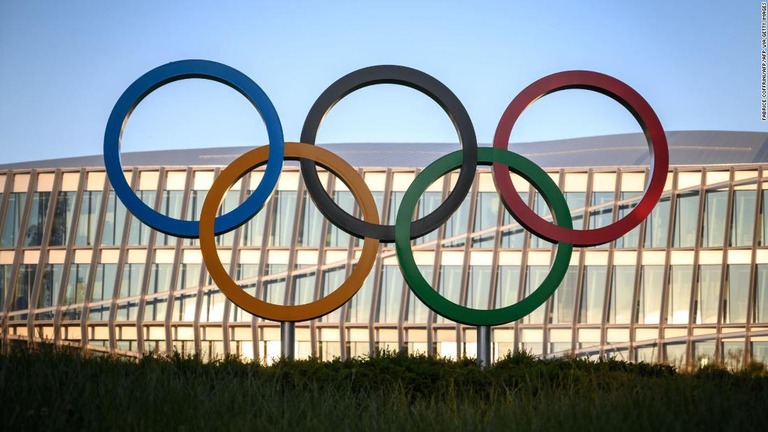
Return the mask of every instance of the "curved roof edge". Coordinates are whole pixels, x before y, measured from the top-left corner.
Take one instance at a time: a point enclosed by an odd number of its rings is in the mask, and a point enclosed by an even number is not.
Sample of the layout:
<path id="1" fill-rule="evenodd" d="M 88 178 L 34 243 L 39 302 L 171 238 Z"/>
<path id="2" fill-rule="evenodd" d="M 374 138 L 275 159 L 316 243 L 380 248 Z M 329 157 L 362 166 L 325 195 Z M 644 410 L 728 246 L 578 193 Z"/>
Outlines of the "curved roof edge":
<path id="1" fill-rule="evenodd" d="M 510 149 L 523 155 L 545 168 L 607 167 L 618 166 L 640 166 L 649 164 L 649 154 L 644 135 L 640 133 L 621 134 L 512 144 Z M 728 131 L 673 131 L 667 133 L 670 150 L 670 164 L 675 165 L 724 165 L 768 163 L 768 133 Z M 338 154 L 354 167 L 423 167 L 443 155 L 460 148 L 457 143 L 346 143 L 342 144 L 326 144 L 320 145 Z M 122 158 L 124 166 L 222 166 L 228 164 L 251 147 L 221 147 L 215 148 L 149 151 L 123 153 Z M 4 164 L 0 164 L 0 170 L 104 167 L 103 156 L 97 155 Z"/>

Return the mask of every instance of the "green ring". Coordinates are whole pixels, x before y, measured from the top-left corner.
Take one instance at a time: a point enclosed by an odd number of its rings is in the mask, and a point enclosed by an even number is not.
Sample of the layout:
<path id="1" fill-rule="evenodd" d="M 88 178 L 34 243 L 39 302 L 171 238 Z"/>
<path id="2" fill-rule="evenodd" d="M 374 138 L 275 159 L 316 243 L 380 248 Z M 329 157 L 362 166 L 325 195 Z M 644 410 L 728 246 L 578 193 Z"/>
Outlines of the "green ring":
<path id="1" fill-rule="evenodd" d="M 475 309 L 462 306 L 452 302 L 441 295 L 423 278 L 416 264 L 411 250 L 410 225 L 418 200 L 431 183 L 460 166 L 462 159 L 462 149 L 440 158 L 425 168 L 414 180 L 404 195 L 396 216 L 395 241 L 396 251 L 401 272 L 413 293 L 433 311 L 451 320 L 468 325 L 483 326 L 500 325 L 517 320 L 529 314 L 546 301 L 556 290 L 566 275 L 573 249 L 573 244 L 559 243 L 554 261 L 548 275 L 535 291 L 517 303 L 498 309 Z M 562 193 L 546 172 L 536 164 L 520 155 L 506 150 L 487 147 L 480 147 L 478 155 L 478 165 L 490 165 L 494 163 L 503 163 L 534 186 L 542 195 L 546 203 L 552 209 L 557 225 L 566 228 L 572 228 L 572 221 L 567 203 Z"/>

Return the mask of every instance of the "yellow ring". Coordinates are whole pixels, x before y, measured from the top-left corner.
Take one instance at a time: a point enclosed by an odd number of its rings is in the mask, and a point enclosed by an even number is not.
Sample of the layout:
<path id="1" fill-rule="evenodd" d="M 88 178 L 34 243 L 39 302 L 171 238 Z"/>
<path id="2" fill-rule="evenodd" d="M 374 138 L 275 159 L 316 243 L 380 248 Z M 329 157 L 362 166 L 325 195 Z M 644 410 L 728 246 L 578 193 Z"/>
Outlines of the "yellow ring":
<path id="1" fill-rule="evenodd" d="M 209 273 L 219 288 L 231 301 L 244 310 L 254 315 L 274 321 L 293 322 L 310 320 L 330 313 L 349 301 L 363 284 L 374 264 L 378 248 L 379 240 L 365 237 L 361 255 L 357 264 L 347 280 L 337 289 L 319 300 L 301 305 L 279 305 L 263 301 L 248 294 L 229 276 L 219 258 L 215 242 L 214 225 L 216 214 L 226 192 L 235 182 L 249 171 L 265 163 L 269 153 L 269 146 L 264 146 L 252 150 L 239 157 L 223 170 L 215 180 L 205 199 L 200 218 L 200 241 L 202 256 Z M 310 144 L 285 142 L 285 160 L 309 159 L 316 162 L 338 177 L 346 184 L 361 207 L 364 220 L 378 225 L 379 221 L 376 205 L 370 190 L 359 173 L 340 157 L 329 151 Z"/>

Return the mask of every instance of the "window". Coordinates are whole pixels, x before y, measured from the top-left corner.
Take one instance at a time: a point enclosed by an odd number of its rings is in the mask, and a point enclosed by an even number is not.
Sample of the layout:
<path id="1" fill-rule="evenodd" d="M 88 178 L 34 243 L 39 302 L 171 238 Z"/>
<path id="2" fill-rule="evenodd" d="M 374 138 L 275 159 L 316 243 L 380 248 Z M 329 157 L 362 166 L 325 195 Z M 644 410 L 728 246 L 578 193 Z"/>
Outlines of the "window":
<path id="1" fill-rule="evenodd" d="M 631 212 L 636 206 L 641 196 L 643 195 L 642 192 L 622 192 L 620 195 L 620 201 L 625 203 L 619 205 L 617 219 L 621 219 Z M 640 227 L 639 225 L 615 241 L 615 248 L 638 248 L 640 231 Z"/>
<path id="2" fill-rule="evenodd" d="M 384 265 L 382 268 L 379 291 L 380 295 L 377 317 L 377 321 L 381 323 L 395 323 L 399 322 L 400 301 L 404 282 L 402 275 L 396 265 Z"/>
<path id="3" fill-rule="evenodd" d="M 339 247 L 348 248 L 350 237 L 351 236 L 329 221 L 327 226 L 326 243 L 326 247 Z M 346 212 L 351 215 L 354 215 L 353 211 L 355 203 L 353 194 L 349 191 L 335 191 L 333 195 L 335 202 Z"/>
<path id="4" fill-rule="evenodd" d="M 50 198 L 50 192 L 33 192 L 29 217 L 26 228 L 24 246 L 40 246 L 42 243 L 46 219 L 48 206 Z"/>
<path id="5" fill-rule="evenodd" d="M 551 217 L 551 212 L 544 199 L 538 191 L 534 191 L 533 209 L 535 213 L 544 218 Z M 549 249 L 553 244 L 539 237 L 535 233 L 531 233 L 530 237 L 530 248 Z M 574 227 L 576 228 L 579 226 L 574 216 Z M 569 202 L 569 209 L 573 209 L 572 208 Z M 583 215 L 579 220 L 583 221 Z M 566 193 L 566 201 L 568 193 Z M 583 209 L 583 201 L 581 206 Z"/>
<path id="6" fill-rule="evenodd" d="M 160 213 L 175 219 L 180 219 L 182 216 L 183 191 L 177 190 L 165 190 L 161 196 Z M 177 237 L 159 232 L 157 234 L 156 244 L 162 246 L 170 246 L 176 244 Z"/>
<path id="7" fill-rule="evenodd" d="M 344 282 L 346 275 L 345 267 L 339 267 L 323 271 L 323 277 L 321 291 L 321 296 L 324 297 L 334 291 Z M 340 308 L 320 318 L 320 321 L 325 322 L 340 322 L 341 308 Z"/>
<path id="8" fill-rule="evenodd" d="M 754 219 L 756 207 L 756 192 L 753 190 L 734 190 L 733 215 L 731 229 L 730 246 L 751 246 L 752 244 L 754 225 Z"/>
<path id="9" fill-rule="evenodd" d="M 423 193 L 419 200 L 417 214 L 419 219 L 420 219 L 432 213 L 442 202 L 442 192 L 428 191 Z M 418 245 L 437 240 L 437 234 L 439 229 L 438 229 L 422 237 L 420 237 L 414 240 L 415 244 Z"/>
<path id="10" fill-rule="evenodd" d="M 110 190 L 107 199 L 107 205 L 105 217 L 103 225 L 102 245 L 113 246 L 121 245 L 122 241 L 124 228 L 127 211 L 125 207 L 119 199 L 113 190 Z"/>
<path id="11" fill-rule="evenodd" d="M 546 277 L 550 270 L 549 266 L 533 265 L 527 267 L 525 290 L 525 297 L 526 297 L 536 290 Z M 523 322 L 529 324 L 543 324 L 544 313 L 546 308 L 546 302 L 523 318 Z"/>
<path id="12" fill-rule="evenodd" d="M 584 266 L 584 280 L 582 290 L 581 305 L 579 322 L 593 324 L 597 324 L 602 322 L 602 316 L 605 293 L 607 270 L 605 266 Z"/>
<path id="13" fill-rule="evenodd" d="M 21 224 L 24 212 L 26 201 L 26 193 L 13 192 L 9 196 L 4 219 L 2 224 L 3 226 L 2 237 L 0 237 L 0 247 L 9 248 L 14 248 L 18 241 L 20 234 Z"/>
<path id="14" fill-rule="evenodd" d="M 755 307 L 754 318 L 756 323 L 768 323 L 768 265 L 764 264 L 759 264 L 757 267 L 755 289 Z"/>
<path id="15" fill-rule="evenodd" d="M 5 302 L 8 292 L 12 285 L 11 278 L 12 265 L 8 264 L 2 264 L 0 267 L 0 314 L 4 310 Z"/>
<path id="16" fill-rule="evenodd" d="M 128 244 L 130 246 L 144 246 L 148 245 L 151 229 L 137 218 L 134 215 L 131 219 Z M 155 199 L 157 192 L 148 190 L 136 191 L 137 196 L 150 208 L 154 208 Z M 80 223 L 78 223 L 78 229 L 80 229 Z M 82 208 L 81 210 L 81 218 L 82 216 Z"/>
<path id="17" fill-rule="evenodd" d="M 670 282 L 667 299 L 667 324 L 688 324 L 689 320 L 689 304 L 691 296 L 692 270 L 692 266 L 688 265 L 674 265 L 670 267 Z"/>
<path id="18" fill-rule="evenodd" d="M 201 316 L 200 318 L 201 322 L 219 322 L 223 321 L 224 315 L 224 310 L 226 302 L 226 297 L 217 289 L 211 289 L 203 292 L 202 299 Z"/>
<path id="19" fill-rule="evenodd" d="M 49 246 L 66 246 L 73 223 L 74 211 L 76 196 L 76 192 L 70 191 L 58 192 L 54 210 L 54 218 L 51 235 L 49 241 Z"/>
<path id="20" fill-rule="evenodd" d="M 58 305 L 58 301 L 63 271 L 63 264 L 46 264 L 42 277 L 41 286 L 41 290 L 39 294 L 37 307 L 40 309 L 53 307 Z M 47 320 L 52 320 L 54 317 L 54 311 L 45 312 L 37 314 L 36 319 Z"/>
<path id="21" fill-rule="evenodd" d="M 111 299 L 113 296 L 117 272 L 117 264 L 107 263 L 109 264 L 98 264 L 96 267 L 96 272 L 93 289 L 91 296 L 91 302 L 98 302 Z M 98 321 L 105 321 L 109 319 L 110 304 L 104 304 L 103 305 L 91 306 L 89 313 L 89 320 Z"/>
<path id="22" fill-rule="evenodd" d="M 456 237 L 455 239 L 446 242 L 442 245 L 447 248 L 456 248 L 464 246 L 466 240 L 465 235 L 467 232 L 469 216 L 469 204 L 471 195 L 467 195 L 467 196 L 459 207 L 448 220 L 445 224 L 445 239 Z"/>
<path id="23" fill-rule="evenodd" d="M 591 206 L 598 207 L 597 209 L 590 211 L 589 224 L 590 229 L 600 228 L 611 224 L 612 219 L 614 196 L 614 192 L 593 192 Z"/>
<path id="24" fill-rule="evenodd" d="M 584 209 L 586 206 L 586 192 L 565 192 L 564 196 L 571 212 L 574 229 L 584 229 Z M 606 199 L 603 193 L 597 193 L 592 196 L 598 195 L 598 200 Z M 547 207 L 546 211 L 542 209 L 542 214 L 549 215 L 550 211 Z M 607 193 L 610 197 L 607 202 L 613 201 L 613 193 Z"/>
<path id="25" fill-rule="evenodd" d="M 287 265 L 283 264 L 268 264 L 266 267 L 266 272 L 265 279 L 262 285 L 262 291 L 261 295 L 263 300 L 267 302 L 280 305 L 284 305 L 286 300 L 286 276 L 284 273 L 287 269 Z"/>
<path id="26" fill-rule="evenodd" d="M 498 220 L 498 212 L 500 203 L 498 194 L 495 192 L 478 192 L 473 232 L 477 232 L 496 227 Z M 494 246 L 495 232 L 495 228 L 489 232 L 479 236 L 475 236 L 472 240 L 472 248 L 491 248 Z"/>
<path id="27" fill-rule="evenodd" d="M 469 267 L 469 272 L 467 292 L 466 307 L 477 309 L 488 309 L 490 301 L 491 266 L 485 265 L 475 265 Z"/>
<path id="28" fill-rule="evenodd" d="M 502 230 L 501 235 L 501 248 L 505 248 L 522 249 L 524 242 L 524 236 L 525 232 L 524 228 L 517 223 L 509 212 L 504 208 L 502 223 L 503 226 L 511 226 Z M 528 194 L 524 192 L 519 194 L 523 201 L 527 202 L 528 198 Z"/>
<path id="29" fill-rule="evenodd" d="M 315 247 L 319 247 L 323 221 L 322 215 L 312 201 L 308 194 L 304 192 L 303 197 L 298 236 L 296 244 L 300 246 Z"/>
<path id="30" fill-rule="evenodd" d="M 85 191 L 83 194 L 80 208 L 75 237 L 75 244 L 81 246 L 90 246 L 94 245 L 100 212 L 102 199 L 102 191 Z M 139 191 L 140 197 L 144 200 L 143 194 L 147 195 L 145 201 L 152 209 L 154 205 L 155 191 Z M 149 229 L 145 226 L 136 218 L 134 218 L 134 225 L 140 225 L 143 227 L 142 234 L 138 234 L 139 236 L 137 241 L 146 241 L 146 237 L 142 237 Z"/>
<path id="31" fill-rule="evenodd" d="M 440 269 L 438 287 L 438 292 L 445 298 L 453 303 L 460 304 L 460 299 L 462 283 L 462 266 L 458 265 L 441 265 Z M 426 272 L 426 268 L 420 268 L 428 282 L 431 278 L 431 272 Z M 436 323 L 447 323 L 451 321 L 438 315 Z"/>
<path id="32" fill-rule="evenodd" d="M 16 290 L 11 300 L 10 311 L 17 311 L 29 309 L 29 304 L 30 296 L 32 293 L 37 265 L 33 264 L 22 264 L 19 268 L 19 272 L 16 281 Z M 25 314 L 12 316 L 10 320 L 27 320 L 27 315 Z"/>
<path id="33" fill-rule="evenodd" d="M 352 323 L 367 323 L 369 320 L 372 298 L 373 298 L 373 287 L 374 275 L 373 277 L 373 270 L 368 276 L 362 286 L 349 302 L 347 303 L 348 309 L 346 321 Z"/>
<path id="34" fill-rule="evenodd" d="M 406 322 L 415 323 L 426 323 L 429 318 L 429 310 L 415 295 L 411 290 L 408 290 L 408 301 L 406 307 L 406 311 L 405 318 Z M 430 266 L 418 266 L 419 271 L 428 282 L 432 284 L 433 276 L 433 266 L 429 265 Z M 449 322 L 443 319 L 438 322 Z"/>
<path id="35" fill-rule="evenodd" d="M 717 265 L 703 265 L 699 267 L 699 281 L 694 311 L 695 315 L 694 322 L 698 324 L 707 323 L 717 323 L 718 309 L 718 304 L 720 292 L 721 266 Z"/>
<path id="36" fill-rule="evenodd" d="M 170 291 L 172 271 L 172 264 L 160 264 L 156 263 L 151 265 L 151 269 L 148 289 L 146 294 L 150 295 Z M 161 321 L 165 320 L 168 299 L 167 296 L 149 298 L 146 302 L 144 317 L 144 321 Z"/>
<path id="37" fill-rule="evenodd" d="M 609 303 L 608 310 L 608 322 L 614 324 L 626 324 L 630 323 L 632 314 L 632 300 L 634 295 L 635 277 L 635 266 L 630 266 L 622 265 L 620 266 L 614 266 L 613 270 Z"/>
<path id="38" fill-rule="evenodd" d="M 724 242 L 725 224 L 727 209 L 727 203 L 728 195 L 727 191 L 719 190 L 715 191 L 708 191 L 705 196 L 705 204 L 702 234 L 702 247 L 722 247 Z"/>
<path id="39" fill-rule="evenodd" d="M 656 205 L 654 209 L 646 220 L 645 239 L 645 248 L 666 248 L 669 224 L 670 204 L 669 198 L 662 198 Z"/>
<path id="40" fill-rule="evenodd" d="M 499 265 L 498 270 L 495 300 L 495 308 L 502 308 L 513 304 L 517 302 L 520 278 L 520 266 L 515 266 Z"/>
<path id="41" fill-rule="evenodd" d="M 660 317 L 664 279 L 664 267 L 659 265 L 642 266 L 640 289 L 637 301 L 637 323 L 642 324 L 656 324 L 660 323 Z"/>
<path id="42" fill-rule="evenodd" d="M 90 264 L 71 264 L 69 271 L 68 279 L 64 295 L 63 306 L 84 304 L 90 268 Z M 68 320 L 76 320 L 80 319 L 81 311 L 82 310 L 80 306 L 65 309 L 63 319 Z"/>
<path id="43" fill-rule="evenodd" d="M 258 212 L 241 227 L 242 232 L 241 243 L 243 246 L 250 247 L 262 247 L 264 237 L 266 216 L 268 204 L 265 204 L 259 212 Z M 248 197 L 254 191 L 248 190 Z"/>
<path id="44" fill-rule="evenodd" d="M 724 315 L 723 320 L 724 323 L 746 323 L 749 292 L 750 265 L 738 265 L 736 264 L 728 266 L 728 276 L 725 287 L 723 311 Z"/>
<path id="45" fill-rule="evenodd" d="M 555 292 L 552 297 L 552 313 L 550 322 L 558 324 L 573 324 L 576 301 L 576 295 L 578 287 L 578 266 L 569 266 L 567 272 L 563 281 Z"/>
<path id="46" fill-rule="evenodd" d="M 699 197 L 698 192 L 678 195 L 677 199 L 675 216 L 675 227 L 673 241 L 673 247 L 682 247 L 687 248 L 694 247 L 696 237 L 698 221 L 698 215 Z"/>
<path id="47" fill-rule="evenodd" d="M 238 285 L 249 295 L 255 298 L 258 284 L 257 280 L 259 268 L 259 264 L 245 264 L 237 263 L 237 277 Z M 233 303 L 230 308 L 230 321 L 234 322 L 251 321 L 251 315 L 240 308 Z"/>
<path id="48" fill-rule="evenodd" d="M 269 243 L 272 246 L 282 246 L 287 247 L 291 245 L 293 224 L 296 210 L 297 191 L 278 191 L 273 195 L 274 204 L 271 221 L 272 225 L 270 234 Z"/>

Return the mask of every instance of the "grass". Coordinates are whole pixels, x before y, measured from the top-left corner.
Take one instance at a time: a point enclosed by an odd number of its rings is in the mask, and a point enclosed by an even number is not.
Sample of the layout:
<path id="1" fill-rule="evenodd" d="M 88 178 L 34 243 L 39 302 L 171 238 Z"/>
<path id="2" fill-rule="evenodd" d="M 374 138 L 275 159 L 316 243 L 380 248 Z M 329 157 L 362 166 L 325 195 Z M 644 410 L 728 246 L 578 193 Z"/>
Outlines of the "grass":
<path id="1" fill-rule="evenodd" d="M 281 361 L 269 367 L 232 358 L 206 363 L 191 357 L 146 357 L 135 361 L 74 353 L 45 346 L 37 349 L 15 348 L 0 356 L 0 430 L 238 430 L 333 431 L 358 430 L 424 431 L 525 430 L 766 430 L 768 418 L 768 379 L 763 368 L 755 367 L 735 374 L 713 366 L 690 373 L 679 373 L 667 365 L 633 364 L 612 360 L 594 362 L 570 359 L 541 360 L 517 352 L 484 371 L 471 360 L 452 361 L 426 356 L 409 356 L 404 353 L 381 353 L 376 357 L 343 361 Z"/>

